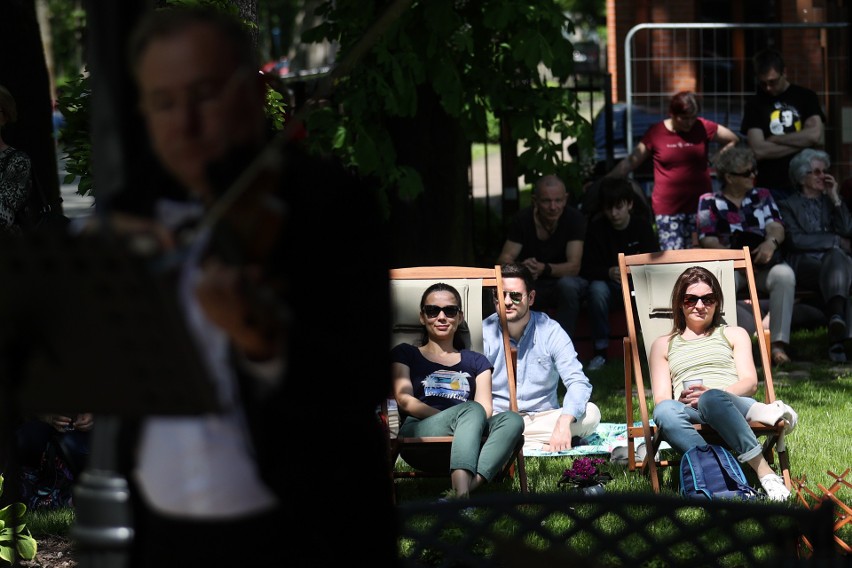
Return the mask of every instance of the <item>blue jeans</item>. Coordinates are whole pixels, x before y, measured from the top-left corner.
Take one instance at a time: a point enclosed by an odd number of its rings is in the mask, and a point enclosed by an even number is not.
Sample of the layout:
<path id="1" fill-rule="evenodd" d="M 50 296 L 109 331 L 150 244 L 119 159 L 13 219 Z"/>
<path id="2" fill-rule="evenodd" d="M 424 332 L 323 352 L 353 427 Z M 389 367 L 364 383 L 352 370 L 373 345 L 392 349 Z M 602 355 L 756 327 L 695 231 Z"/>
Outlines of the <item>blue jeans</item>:
<path id="1" fill-rule="evenodd" d="M 592 339 L 596 350 L 604 350 L 608 348 L 611 330 L 609 320 L 609 316 L 613 303 L 613 297 L 621 299 L 621 286 L 611 280 L 593 280 L 589 285 L 587 303 L 590 318 Z"/>
<path id="2" fill-rule="evenodd" d="M 585 279 L 575 276 L 566 276 L 558 278 L 546 278 L 535 280 L 534 287 L 536 294 L 535 302 L 532 308 L 541 311 L 546 311 L 550 308 L 556 309 L 554 318 L 573 339 L 577 320 L 582 300 L 587 291 L 588 283 Z"/>
<path id="3" fill-rule="evenodd" d="M 679 452 L 684 452 L 693 447 L 706 444 L 704 438 L 694 429 L 693 424 L 707 424 L 717 432 L 742 463 L 747 462 L 762 452 L 762 447 L 745 418 L 748 411 L 755 402 L 752 398 L 739 396 L 717 389 L 710 389 L 699 397 L 697 409 L 686 405 L 676 400 L 666 400 L 655 405 L 653 417 L 663 439 Z"/>
<path id="4" fill-rule="evenodd" d="M 487 419 L 484 407 L 474 401 L 468 401 L 444 410 L 425 419 L 420 419 L 410 416 L 405 419 L 399 430 L 399 437 L 428 436 L 454 436 L 449 458 L 449 472 L 459 469 L 463 469 L 479 475 L 491 482 L 505 467 L 522 438 L 524 429 L 523 417 L 514 412 L 501 412 Z M 405 452 L 401 457 L 412 467 L 425 471 L 441 472 L 447 469 L 446 454 L 425 449 Z M 483 445 L 481 438 L 485 433 L 488 437 Z"/>
<path id="5" fill-rule="evenodd" d="M 609 315 L 614 295 L 620 298 L 621 290 L 620 285 L 612 281 L 594 280 L 590 282 L 584 278 L 577 276 L 567 276 L 559 279 L 555 286 L 559 303 L 555 317 L 573 340 L 575 335 L 577 317 L 583 301 L 587 301 L 591 330 L 591 334 L 595 349 L 607 349 L 609 345 L 610 328 L 609 321 Z M 539 296 L 537 290 L 536 301 L 532 309 L 539 307 Z"/>

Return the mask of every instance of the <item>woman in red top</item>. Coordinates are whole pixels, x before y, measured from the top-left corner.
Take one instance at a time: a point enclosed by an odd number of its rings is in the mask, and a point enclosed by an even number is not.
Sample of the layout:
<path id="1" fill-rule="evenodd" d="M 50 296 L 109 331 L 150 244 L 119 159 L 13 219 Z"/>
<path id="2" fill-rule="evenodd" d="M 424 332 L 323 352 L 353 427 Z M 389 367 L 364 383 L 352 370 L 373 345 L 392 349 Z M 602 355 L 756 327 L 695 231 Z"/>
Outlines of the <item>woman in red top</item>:
<path id="1" fill-rule="evenodd" d="M 697 246 L 696 235 L 696 215 L 699 196 L 712 190 L 709 163 L 709 144 L 714 141 L 723 145 L 720 151 L 737 143 L 739 139 L 736 133 L 726 127 L 698 116 L 700 108 L 696 95 L 688 91 L 681 91 L 672 97 L 669 107 L 670 117 L 650 127 L 632 153 L 618 163 L 607 177 L 625 177 L 652 155 L 654 168 L 654 186 L 652 194 L 652 203 L 661 249 L 666 250 L 690 248 Z"/>

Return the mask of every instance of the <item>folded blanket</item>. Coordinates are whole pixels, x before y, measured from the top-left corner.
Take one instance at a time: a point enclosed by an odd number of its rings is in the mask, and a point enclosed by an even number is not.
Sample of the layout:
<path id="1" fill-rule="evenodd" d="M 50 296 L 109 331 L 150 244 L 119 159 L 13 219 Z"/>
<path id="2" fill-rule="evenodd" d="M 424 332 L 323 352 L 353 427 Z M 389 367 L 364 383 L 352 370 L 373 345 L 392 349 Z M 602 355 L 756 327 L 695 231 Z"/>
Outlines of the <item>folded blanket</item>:
<path id="1" fill-rule="evenodd" d="M 577 445 L 571 449 L 558 452 L 547 452 L 540 450 L 524 450 L 524 457 L 547 457 L 593 455 L 608 455 L 617 447 L 627 447 L 627 428 L 625 423 L 600 423 L 593 434 L 583 439 L 584 445 Z M 638 438 L 633 443 L 636 448 L 644 444 L 644 438 Z M 663 441 L 661 449 L 671 447 Z"/>

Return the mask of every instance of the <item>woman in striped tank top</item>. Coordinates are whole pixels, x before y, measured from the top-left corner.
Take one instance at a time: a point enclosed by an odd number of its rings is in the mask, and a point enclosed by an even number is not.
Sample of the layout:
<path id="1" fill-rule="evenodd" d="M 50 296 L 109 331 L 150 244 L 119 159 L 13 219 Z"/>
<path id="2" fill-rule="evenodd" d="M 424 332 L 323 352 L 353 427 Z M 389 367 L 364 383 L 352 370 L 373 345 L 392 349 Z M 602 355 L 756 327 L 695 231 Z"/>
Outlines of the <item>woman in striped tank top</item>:
<path id="1" fill-rule="evenodd" d="M 654 404 L 654 420 L 663 437 L 672 447 L 681 452 L 707 443 L 694 428 L 692 424 L 707 424 L 717 431 L 739 460 L 753 468 L 771 500 L 785 501 L 790 494 L 783 481 L 772 469 L 762 454 L 762 447 L 747 422 L 746 415 L 755 401 L 751 396 L 757 391 L 757 373 L 753 359 L 751 339 L 747 331 L 741 327 L 724 325 L 721 320 L 723 301 L 721 286 L 715 276 L 703 267 L 695 266 L 685 270 L 676 281 L 672 294 L 673 328 L 671 332 L 656 339 L 650 351 L 650 366 Z M 702 379 L 702 384 L 684 388 L 685 380 Z"/>

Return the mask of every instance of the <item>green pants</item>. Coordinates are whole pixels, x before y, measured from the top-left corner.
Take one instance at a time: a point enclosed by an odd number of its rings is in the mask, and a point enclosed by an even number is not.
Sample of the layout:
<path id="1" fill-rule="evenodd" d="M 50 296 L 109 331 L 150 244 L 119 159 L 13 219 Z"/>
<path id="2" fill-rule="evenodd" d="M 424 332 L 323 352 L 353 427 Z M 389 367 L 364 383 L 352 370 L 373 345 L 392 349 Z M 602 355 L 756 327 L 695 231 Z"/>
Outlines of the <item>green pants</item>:
<path id="1" fill-rule="evenodd" d="M 427 448 L 407 451 L 401 457 L 412 467 L 424 471 L 441 472 L 462 469 L 478 474 L 490 482 L 504 469 L 523 437 L 524 423 L 520 415 L 513 412 L 501 412 L 488 419 L 482 406 L 473 400 L 449 408 L 425 419 L 408 416 L 400 428 L 399 435 L 403 437 L 420 436 L 454 436 L 449 457 L 446 452 Z M 482 441 L 484 434 L 488 439 Z"/>

